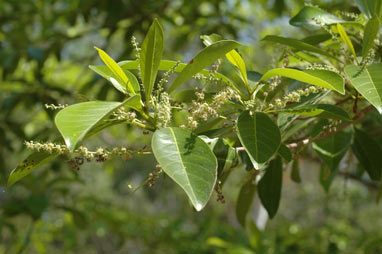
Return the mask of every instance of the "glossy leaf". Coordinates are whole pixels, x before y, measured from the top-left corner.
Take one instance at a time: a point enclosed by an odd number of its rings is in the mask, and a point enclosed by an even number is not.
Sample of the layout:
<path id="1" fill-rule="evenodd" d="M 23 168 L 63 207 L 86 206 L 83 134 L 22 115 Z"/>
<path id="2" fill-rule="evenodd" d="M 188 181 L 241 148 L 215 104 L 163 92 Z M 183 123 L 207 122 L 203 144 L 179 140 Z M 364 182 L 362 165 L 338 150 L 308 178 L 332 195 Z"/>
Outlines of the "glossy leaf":
<path id="1" fill-rule="evenodd" d="M 332 119 L 339 120 L 350 121 L 350 118 L 348 114 L 341 108 L 328 104 L 316 104 L 312 105 L 307 105 L 293 108 L 277 110 L 277 112 L 282 113 L 294 114 L 297 115 L 309 117 L 317 117 L 327 119 Z"/>
<path id="2" fill-rule="evenodd" d="M 351 82 L 357 91 L 371 103 L 378 110 L 381 115 L 382 113 L 382 63 L 378 63 L 363 67 L 359 66 L 351 65 L 345 67 L 345 72 L 348 78 Z"/>
<path id="3" fill-rule="evenodd" d="M 295 158 L 292 163 L 291 176 L 291 178 L 294 182 L 299 183 L 301 182 L 300 169 L 299 163 L 299 159 L 297 158 Z"/>
<path id="4" fill-rule="evenodd" d="M 35 152 L 27 157 L 27 158 L 14 169 L 11 172 L 8 180 L 7 187 L 9 187 L 24 177 L 28 175 L 43 165 L 47 163 L 59 155 L 56 153 L 39 152 Z"/>
<path id="5" fill-rule="evenodd" d="M 382 178 L 382 149 L 375 140 L 371 138 L 368 134 L 363 131 L 356 129 L 355 132 L 354 142 L 352 148 L 352 149 L 358 160 L 366 171 L 371 179 L 379 182 Z"/>
<path id="6" fill-rule="evenodd" d="M 132 95 L 134 95 L 128 90 L 127 90 L 124 84 L 119 77 L 118 77 L 106 66 L 94 66 L 90 65 L 89 68 L 104 78 L 111 82 L 116 89 L 125 94 L 128 93 Z M 137 79 L 132 73 L 127 70 L 123 70 L 135 92 L 135 93 L 139 93 L 140 91 L 139 83 L 138 83 Z"/>
<path id="7" fill-rule="evenodd" d="M 241 143 L 245 147 L 247 152 L 254 164 L 255 168 L 260 168 L 262 164 L 271 158 L 279 148 L 281 140 L 280 130 L 277 126 L 269 117 L 269 116 L 261 112 L 257 112 L 251 115 L 249 111 L 244 111 L 239 117 L 237 123 L 237 133 Z"/>
<path id="8" fill-rule="evenodd" d="M 326 56 L 331 58 L 335 58 L 333 56 L 326 51 L 317 47 L 302 41 L 296 39 L 283 37 L 270 35 L 262 39 L 264 41 L 268 41 L 280 43 L 280 44 L 292 47 L 298 50 L 306 51 L 315 53 Z"/>
<path id="9" fill-rule="evenodd" d="M 143 43 L 140 54 L 140 70 L 141 72 L 143 85 L 145 90 L 146 100 L 147 106 L 150 99 L 156 79 L 158 70 L 162 56 L 163 52 L 164 42 L 164 33 L 162 28 L 157 19 L 155 19 L 152 25 L 151 25 Z"/>
<path id="10" fill-rule="evenodd" d="M 163 128 L 157 130 L 152 137 L 152 147 L 154 155 L 164 171 L 168 175 L 185 191 L 196 210 L 199 211 L 207 204 L 213 190 L 217 177 L 217 159 L 206 143 L 200 138 L 190 131 L 179 128 Z"/>
<path id="11" fill-rule="evenodd" d="M 306 6 L 294 17 L 290 20 L 290 24 L 294 26 L 307 28 L 308 29 L 313 29 L 311 28 L 319 29 L 320 27 L 319 23 L 323 25 L 328 25 L 345 22 L 344 20 L 325 11 L 319 8 L 310 6 Z"/>
<path id="12" fill-rule="evenodd" d="M 236 217 L 239 223 L 244 227 L 245 225 L 247 215 L 253 202 L 254 196 L 256 192 L 256 185 L 254 180 L 253 179 L 249 179 L 241 188 L 237 199 L 236 208 Z"/>
<path id="13" fill-rule="evenodd" d="M 351 144 L 352 137 L 352 133 L 344 131 L 342 131 L 335 134 L 313 143 L 313 147 L 325 164 L 332 170 L 336 170 L 338 167 L 340 162 L 346 153 Z"/>
<path id="14" fill-rule="evenodd" d="M 345 90 L 344 88 L 345 82 L 343 78 L 338 74 L 334 72 L 325 70 L 308 70 L 302 71 L 294 69 L 288 68 L 277 68 L 267 71 L 263 76 L 261 80 L 266 80 L 273 77 L 277 76 L 281 76 L 297 80 L 305 83 L 322 87 L 330 89 L 338 92 L 345 95 Z"/>
<path id="15" fill-rule="evenodd" d="M 363 59 L 365 60 L 370 50 L 374 45 L 374 40 L 376 37 L 378 33 L 379 29 L 379 21 L 377 17 L 372 17 L 374 18 L 370 19 L 366 25 L 364 33 L 363 43 L 362 52 Z"/>
<path id="16" fill-rule="evenodd" d="M 265 170 L 264 174 L 258 183 L 258 192 L 260 200 L 264 207 L 267 211 L 269 216 L 271 219 L 276 215 L 279 205 L 281 196 L 282 182 L 282 164 L 281 157 L 278 156 L 277 158 L 271 161 L 269 165 Z"/>
<path id="17" fill-rule="evenodd" d="M 120 91 L 126 94 L 128 89 L 132 94 L 136 94 L 128 78 L 124 72 L 121 68 L 107 53 L 100 49 L 96 47 L 95 48 L 98 52 L 101 59 L 106 65 L 109 69 L 118 79 L 113 78 L 109 79 L 116 88 Z M 125 87 L 121 86 L 121 83 L 123 83 Z"/>
<path id="18" fill-rule="evenodd" d="M 241 44 L 237 42 L 229 40 L 223 40 L 212 44 L 205 48 L 201 51 L 192 59 L 178 76 L 172 84 L 169 90 L 169 93 L 173 92 L 176 89 L 182 84 L 184 83 L 193 76 L 205 68 L 212 64 L 218 59 L 224 56 L 225 54 L 234 49 L 241 46 Z"/>
<path id="19" fill-rule="evenodd" d="M 96 101 L 80 103 L 67 107 L 59 112 L 56 116 L 55 121 L 56 125 L 64 139 L 66 144 L 71 151 L 75 149 L 79 142 L 84 139 L 87 134 L 103 120 L 109 116 L 113 112 L 121 106 L 130 107 L 136 109 L 140 108 L 140 95 L 136 95 L 122 102 L 112 102 Z"/>
<path id="20" fill-rule="evenodd" d="M 338 34 L 339 33 L 341 38 L 347 45 L 349 49 L 353 55 L 356 61 L 358 62 L 356 53 L 353 45 L 345 30 L 341 24 L 339 22 L 337 25 Z"/>
<path id="21" fill-rule="evenodd" d="M 289 148 L 285 145 L 281 143 L 279 149 L 278 148 L 278 153 L 285 161 L 290 162 L 292 159 L 292 153 Z"/>

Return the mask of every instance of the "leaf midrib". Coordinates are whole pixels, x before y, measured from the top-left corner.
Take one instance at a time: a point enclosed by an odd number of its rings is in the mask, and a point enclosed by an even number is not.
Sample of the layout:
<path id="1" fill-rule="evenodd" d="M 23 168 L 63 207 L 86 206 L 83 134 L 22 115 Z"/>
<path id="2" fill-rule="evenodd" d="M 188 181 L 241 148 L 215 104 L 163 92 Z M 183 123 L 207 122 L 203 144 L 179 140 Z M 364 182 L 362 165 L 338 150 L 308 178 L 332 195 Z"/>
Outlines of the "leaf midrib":
<path id="1" fill-rule="evenodd" d="M 194 192 L 190 181 L 188 176 L 187 171 L 182 159 L 179 147 L 178 146 L 177 140 L 174 132 L 172 128 L 169 128 L 170 131 L 172 136 L 173 136 L 175 146 L 178 152 L 178 156 L 181 164 L 182 166 L 182 168 L 185 173 L 185 177 L 189 186 L 190 186 L 190 190 L 192 194 L 195 201 L 199 203 Z"/>

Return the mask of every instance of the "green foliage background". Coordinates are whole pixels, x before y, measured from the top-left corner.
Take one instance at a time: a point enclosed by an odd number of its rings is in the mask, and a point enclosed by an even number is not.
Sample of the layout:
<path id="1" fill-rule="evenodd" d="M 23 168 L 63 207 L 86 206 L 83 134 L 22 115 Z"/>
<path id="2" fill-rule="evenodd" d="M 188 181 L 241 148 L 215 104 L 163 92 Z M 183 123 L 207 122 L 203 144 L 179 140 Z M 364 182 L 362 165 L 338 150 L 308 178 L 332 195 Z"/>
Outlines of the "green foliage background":
<path id="1" fill-rule="evenodd" d="M 303 5 L 304 1 L 292 0 L 259 1 L 207 0 L 191 1 L 187 0 L 95 1 L 4 0 L 0 2 L 0 220 L 0 253 L 225 253 L 382 253 L 382 206 L 376 200 L 378 193 L 369 192 L 365 186 L 350 180 L 336 179 L 328 195 L 316 182 L 320 170 L 313 158 L 302 163 L 302 176 L 304 184 L 299 185 L 284 179 L 282 199 L 278 215 L 268 223 L 263 233 L 254 229 L 247 232 L 236 221 L 234 208 L 244 169 L 231 178 L 224 188 L 226 205 L 213 201 L 200 213 L 195 213 L 179 187 L 175 186 L 169 178 L 162 174 L 153 188 L 145 186 L 133 194 L 128 186 L 138 187 L 155 168 L 155 158 L 138 156 L 128 160 L 114 160 L 103 163 L 86 164 L 78 171 L 72 170 L 65 160 L 56 161 L 27 177 L 10 189 L 4 189 L 9 173 L 28 152 L 23 145 L 24 140 L 53 140 L 60 135 L 53 125 L 54 111 L 45 109 L 44 104 L 69 104 L 96 99 L 121 100 L 120 95 L 104 80 L 88 68 L 88 64 L 100 64 L 94 46 L 105 49 L 113 58 L 118 60 L 135 58 L 130 40 L 133 35 L 141 42 L 153 19 L 159 18 L 166 32 L 164 55 L 168 59 L 190 59 L 203 45 L 198 35 L 217 33 L 229 39 L 235 39 L 247 45 L 243 50 L 248 69 L 265 70 L 278 59 L 272 59 L 281 48 L 271 44 L 261 43 L 260 39 L 269 34 L 300 37 L 301 30 L 289 26 L 288 21 Z M 93 138 L 86 144 L 91 147 L 124 145 L 139 148 L 151 140 L 135 128 L 118 126 Z M 312 1 L 325 9 L 332 11 L 358 11 L 352 1 Z M 382 121 L 375 111 L 370 117 Z"/>

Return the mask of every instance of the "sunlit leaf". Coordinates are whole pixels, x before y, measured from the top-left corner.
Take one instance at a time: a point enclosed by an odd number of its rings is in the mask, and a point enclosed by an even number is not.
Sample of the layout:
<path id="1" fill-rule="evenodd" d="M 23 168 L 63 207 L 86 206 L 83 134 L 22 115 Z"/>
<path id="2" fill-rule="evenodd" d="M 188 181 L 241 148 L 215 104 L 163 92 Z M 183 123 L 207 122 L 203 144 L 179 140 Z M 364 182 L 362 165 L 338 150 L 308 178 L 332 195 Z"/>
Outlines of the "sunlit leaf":
<path id="1" fill-rule="evenodd" d="M 348 78 L 351 82 L 357 91 L 364 97 L 378 110 L 381 115 L 382 113 L 382 63 L 378 63 L 370 65 L 363 67 L 361 66 L 349 65 L 345 67 L 345 72 Z"/>
<path id="2" fill-rule="evenodd" d="M 155 19 L 153 23 L 150 27 L 142 46 L 140 54 L 140 70 L 141 72 L 143 85 L 145 90 L 146 98 L 146 104 L 148 105 L 153 89 L 156 79 L 159 65 L 162 57 L 164 44 L 164 33 L 162 28 L 157 19 Z"/>
<path id="3" fill-rule="evenodd" d="M 277 68 L 267 71 L 263 76 L 261 80 L 266 80 L 273 77 L 277 76 L 281 76 L 297 80 L 305 83 L 322 87 L 330 89 L 338 92 L 345 95 L 345 90 L 344 88 L 345 82 L 343 78 L 338 74 L 334 72 L 326 70 L 308 70 L 302 71 L 294 69 L 288 68 Z"/>
<path id="4" fill-rule="evenodd" d="M 353 45 L 345 30 L 341 24 L 339 22 L 337 25 L 338 34 L 339 33 L 341 38 L 347 45 L 349 49 L 353 55 L 356 61 L 358 62 L 356 53 Z"/>
<path id="5" fill-rule="evenodd" d="M 81 140 L 83 140 L 86 135 L 104 119 L 108 117 L 113 112 L 122 106 L 138 109 L 140 108 L 140 95 L 136 95 L 122 102 L 112 102 L 96 101 L 80 103 L 67 107 L 59 112 L 56 116 L 55 121 L 56 125 L 64 139 L 67 146 L 72 152 Z"/>
<path id="6" fill-rule="evenodd" d="M 117 77 L 118 77 L 118 81 L 114 78 L 109 79 L 116 88 L 120 91 L 126 94 L 128 89 L 132 94 L 136 94 L 128 78 L 124 72 L 121 68 L 107 53 L 100 49 L 96 47 L 95 48 L 98 52 L 100 57 L 102 60 L 113 74 Z M 121 86 L 121 82 L 120 81 L 126 86 L 126 88 Z"/>
<path id="7" fill-rule="evenodd" d="M 346 22 L 344 20 L 325 11 L 319 8 L 310 6 L 306 6 L 295 16 L 290 20 L 290 24 L 294 26 L 308 28 L 306 29 L 311 29 L 313 28 L 318 29 L 320 28 L 320 24 L 324 25 L 328 25 L 333 24 Z"/>
<path id="8" fill-rule="evenodd" d="M 217 177 L 217 159 L 206 143 L 200 138 L 190 131 L 179 128 L 163 128 L 157 130 L 152 137 L 152 147 L 154 155 L 164 171 L 168 175 L 185 191 L 196 210 L 199 211 L 207 204 L 213 190 Z"/>
<path id="9" fill-rule="evenodd" d="M 173 92 L 176 89 L 182 84 L 184 83 L 193 76 L 205 68 L 212 64 L 218 59 L 224 56 L 225 54 L 234 49 L 241 46 L 241 44 L 237 42 L 228 40 L 223 40 L 212 44 L 205 48 L 201 51 L 192 59 L 178 76 L 172 84 L 169 89 L 169 93 Z"/>
<path id="10" fill-rule="evenodd" d="M 115 75 L 107 66 L 96 66 L 90 65 L 89 68 L 106 79 L 111 82 L 116 89 L 123 93 L 128 93 L 132 95 L 134 95 L 129 91 L 128 91 L 123 83 L 120 78 Z M 132 86 L 135 93 L 139 93 L 140 91 L 139 83 L 138 83 L 137 79 L 132 73 L 127 70 L 123 70 L 123 71 L 128 78 L 129 81 Z"/>

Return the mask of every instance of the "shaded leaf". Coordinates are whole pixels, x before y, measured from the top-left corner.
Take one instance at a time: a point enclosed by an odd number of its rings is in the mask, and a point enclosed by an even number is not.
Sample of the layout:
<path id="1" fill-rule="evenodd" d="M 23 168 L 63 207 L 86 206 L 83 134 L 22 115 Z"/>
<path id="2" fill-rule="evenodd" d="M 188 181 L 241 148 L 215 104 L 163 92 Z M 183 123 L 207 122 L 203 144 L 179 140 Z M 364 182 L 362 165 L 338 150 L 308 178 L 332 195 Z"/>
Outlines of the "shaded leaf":
<path id="1" fill-rule="evenodd" d="M 331 169 L 324 164 L 321 165 L 319 180 L 321 185 L 327 193 L 328 192 L 329 192 L 330 187 L 334 179 L 337 175 L 338 171 L 338 169 Z"/>
<path id="2" fill-rule="evenodd" d="M 315 104 L 313 105 L 308 105 L 297 107 L 286 109 L 277 110 L 277 112 L 282 113 L 294 114 L 297 115 L 311 117 L 317 117 L 327 119 L 334 119 L 339 120 L 350 121 L 350 118 L 348 114 L 341 108 L 328 104 Z"/>
<path id="3" fill-rule="evenodd" d="M 331 58 L 335 58 L 334 57 L 326 51 L 310 44 L 306 43 L 306 42 L 291 38 L 282 37 L 278 36 L 269 35 L 262 39 L 264 41 L 268 41 L 275 42 L 292 47 L 298 50 L 306 51 L 315 53 L 326 56 Z"/>
<path id="4" fill-rule="evenodd" d="M 362 166 L 366 171 L 371 179 L 379 182 L 382 178 L 382 150 L 376 141 L 371 138 L 368 134 L 361 130 L 355 129 L 355 133 L 354 142 L 352 146 L 352 149 L 358 160 Z"/>
<path id="5" fill-rule="evenodd" d="M 149 105 L 149 101 L 151 96 L 156 79 L 159 65 L 162 57 L 164 44 L 164 33 L 162 28 L 157 19 L 155 19 L 152 25 L 151 25 L 143 43 L 140 53 L 140 70 L 141 72 L 143 85 L 145 90 L 146 100 L 146 105 Z"/>
<path id="6" fill-rule="evenodd" d="M 98 101 L 86 102 L 72 105 L 62 110 L 56 115 L 55 122 L 58 129 L 63 137 L 68 148 L 73 151 L 76 147 L 94 127 L 98 126 L 98 124 L 121 106 L 130 107 L 138 110 L 141 107 L 139 94 L 129 98 L 123 102 L 110 102 Z"/>
<path id="7" fill-rule="evenodd" d="M 278 156 L 277 158 L 271 161 L 269 165 L 265 170 L 265 172 L 258 184 L 258 191 L 260 200 L 264 207 L 267 211 L 269 216 L 271 219 L 276 215 L 279 205 L 281 196 L 282 182 L 282 166 L 281 157 Z"/>
<path id="8" fill-rule="evenodd" d="M 292 159 L 292 153 L 289 148 L 285 145 L 281 143 L 279 149 L 278 148 L 278 153 L 285 161 L 290 162 Z"/>
<path id="9" fill-rule="evenodd" d="M 371 103 L 378 110 L 381 115 L 382 113 L 382 63 L 378 63 L 362 67 L 362 66 L 349 65 L 345 67 L 345 72 L 348 78 L 351 82 L 357 91 Z"/>
<path id="10" fill-rule="evenodd" d="M 47 163 L 59 155 L 56 153 L 39 152 L 35 152 L 27 157 L 27 158 L 14 169 L 11 172 L 8 180 L 7 187 L 9 187 L 24 177 L 28 175 L 43 165 Z"/>
<path id="11" fill-rule="evenodd" d="M 178 76 L 175 80 L 170 87 L 168 92 L 170 93 L 177 89 L 180 85 L 184 83 L 194 75 L 212 64 L 217 60 L 233 49 L 241 46 L 241 44 L 237 42 L 228 40 L 223 40 L 212 44 L 208 46 L 201 51 L 192 59 Z"/>
<path id="12" fill-rule="evenodd" d="M 313 143 L 313 147 L 325 164 L 333 171 L 338 168 L 340 162 L 346 153 L 351 144 L 352 138 L 352 133 L 344 131 L 342 131 L 335 134 Z"/>
<path id="13" fill-rule="evenodd" d="M 241 143 L 244 146 L 254 165 L 257 169 L 261 167 L 261 165 L 271 158 L 277 151 L 280 145 L 281 139 L 280 131 L 276 124 L 269 118 L 269 116 L 261 112 L 257 112 L 251 115 L 249 111 L 245 111 L 240 114 L 237 123 L 237 133 Z"/>
<path id="14" fill-rule="evenodd" d="M 217 177 L 217 159 L 206 143 L 200 138 L 190 131 L 179 128 L 161 128 L 156 131 L 152 138 L 152 147 L 154 155 L 166 174 L 170 176 L 186 193 L 197 211 L 200 211 L 207 203 L 213 190 Z"/>
<path id="15" fill-rule="evenodd" d="M 296 157 L 293 161 L 292 165 L 291 174 L 291 178 L 294 182 L 299 183 L 301 182 L 300 172 L 299 159 L 297 158 Z"/>
<path id="16" fill-rule="evenodd" d="M 381 0 L 355 0 L 356 3 L 358 7 L 365 16 L 369 18 L 373 17 L 375 15 L 381 17 Z"/>
<path id="17" fill-rule="evenodd" d="M 247 213 L 248 213 L 253 202 L 254 197 L 256 190 L 256 185 L 254 180 L 253 179 L 249 179 L 241 188 L 237 199 L 236 206 L 236 217 L 239 223 L 244 227 L 245 225 Z"/>
<path id="18" fill-rule="evenodd" d="M 261 79 L 261 81 L 277 76 L 281 76 L 297 80 L 305 83 L 322 87 L 330 89 L 338 92 L 345 95 L 345 90 L 344 88 L 345 82 L 343 78 L 338 74 L 334 72 L 325 70 L 308 70 L 302 71 L 294 69 L 288 68 L 276 68 L 269 71 L 265 73 Z"/>

